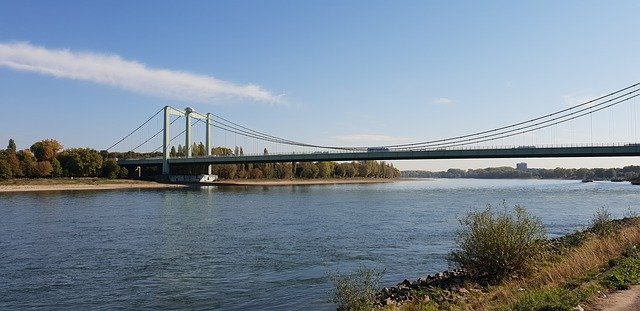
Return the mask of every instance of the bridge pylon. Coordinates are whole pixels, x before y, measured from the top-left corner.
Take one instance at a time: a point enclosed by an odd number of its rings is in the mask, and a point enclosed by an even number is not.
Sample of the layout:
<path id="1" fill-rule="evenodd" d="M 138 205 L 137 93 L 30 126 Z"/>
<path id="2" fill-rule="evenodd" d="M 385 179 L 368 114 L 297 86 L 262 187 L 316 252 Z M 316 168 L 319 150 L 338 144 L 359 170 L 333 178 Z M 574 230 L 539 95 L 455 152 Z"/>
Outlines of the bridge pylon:
<path id="1" fill-rule="evenodd" d="M 186 159 L 192 157 L 192 128 L 192 119 L 196 119 L 206 122 L 206 141 L 205 146 L 206 150 L 205 154 L 210 157 L 211 153 L 211 139 L 212 141 L 211 129 L 212 121 L 210 113 L 204 114 L 199 113 L 188 107 L 183 110 L 176 109 L 169 106 L 164 106 L 164 113 L 163 138 L 162 174 L 167 176 L 170 172 L 169 160 L 170 156 L 170 132 L 171 116 L 174 115 L 185 117 L 186 121 L 185 128 L 185 145 L 184 150 Z M 208 174 L 211 174 L 212 166 L 208 164 Z"/>

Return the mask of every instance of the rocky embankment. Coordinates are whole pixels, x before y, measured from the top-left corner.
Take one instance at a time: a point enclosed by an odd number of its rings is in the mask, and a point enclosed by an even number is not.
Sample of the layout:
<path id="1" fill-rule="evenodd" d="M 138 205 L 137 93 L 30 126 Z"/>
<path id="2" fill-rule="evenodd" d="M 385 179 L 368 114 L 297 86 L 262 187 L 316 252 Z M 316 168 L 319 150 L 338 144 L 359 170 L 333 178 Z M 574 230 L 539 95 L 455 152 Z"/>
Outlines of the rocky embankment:
<path id="1" fill-rule="evenodd" d="M 477 288 L 468 289 L 462 286 L 468 278 L 461 269 L 455 269 L 450 271 L 446 271 L 432 275 L 428 275 L 420 278 L 414 281 L 405 280 L 393 287 L 384 287 L 377 295 L 377 307 L 392 305 L 398 306 L 408 301 L 416 299 L 415 293 L 422 291 L 426 292 L 433 289 L 440 290 L 439 299 L 455 300 L 471 291 L 481 291 Z M 432 299 L 428 294 L 420 295 L 419 299 L 426 301 Z"/>

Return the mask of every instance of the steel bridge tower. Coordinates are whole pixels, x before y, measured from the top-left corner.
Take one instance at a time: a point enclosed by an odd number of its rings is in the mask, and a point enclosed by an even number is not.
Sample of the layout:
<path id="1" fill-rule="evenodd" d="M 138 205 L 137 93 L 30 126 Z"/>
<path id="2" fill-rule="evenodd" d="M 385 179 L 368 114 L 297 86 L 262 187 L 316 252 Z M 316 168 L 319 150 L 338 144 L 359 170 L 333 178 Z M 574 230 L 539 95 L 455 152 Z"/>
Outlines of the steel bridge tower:
<path id="1" fill-rule="evenodd" d="M 192 108 L 188 107 L 183 110 L 179 110 L 169 106 L 164 106 L 164 113 L 163 138 L 163 149 L 162 172 L 163 175 L 168 175 L 170 171 L 168 160 L 170 156 L 170 133 L 171 115 L 173 115 L 185 117 L 185 145 L 184 150 L 186 158 L 191 158 L 193 151 L 191 147 L 192 143 L 192 119 L 202 120 L 206 123 L 205 153 L 206 157 L 211 155 L 212 140 L 211 133 L 211 113 L 202 114 L 193 110 Z M 212 165 L 208 165 L 207 174 L 212 174 Z"/>

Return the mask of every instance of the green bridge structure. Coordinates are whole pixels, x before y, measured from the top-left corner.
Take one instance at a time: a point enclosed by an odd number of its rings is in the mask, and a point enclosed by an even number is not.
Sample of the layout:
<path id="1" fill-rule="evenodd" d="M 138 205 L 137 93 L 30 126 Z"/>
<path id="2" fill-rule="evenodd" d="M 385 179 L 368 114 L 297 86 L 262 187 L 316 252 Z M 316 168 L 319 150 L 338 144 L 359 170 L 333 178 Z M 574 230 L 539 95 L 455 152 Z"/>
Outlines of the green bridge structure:
<path id="1" fill-rule="evenodd" d="M 153 118 L 163 112 L 163 128 L 152 137 L 163 134 L 162 157 L 128 159 L 120 158 L 116 161 L 119 165 L 128 167 L 161 166 L 163 175 L 170 175 L 170 167 L 174 165 L 208 165 L 208 175 L 212 172 L 211 165 L 221 164 L 268 163 L 333 161 L 402 160 L 478 159 L 505 158 L 625 157 L 633 157 L 640 156 L 640 143 L 635 142 L 571 145 L 488 147 L 479 145 L 533 132 L 584 117 L 592 117 L 593 113 L 610 108 L 640 96 L 640 82 L 583 103 L 548 114 L 521 122 L 484 131 L 448 138 L 413 143 L 381 146 L 326 146 L 303 143 L 263 133 L 235 123 L 210 113 L 202 114 L 190 108 L 180 109 L 166 106 L 135 130 L 126 136 L 108 149 L 112 148 L 134 133 Z M 301 147 L 310 147 L 320 151 L 246 155 L 212 155 L 212 127 L 261 141 Z M 171 141 L 170 125 L 178 119 L 171 121 L 172 116 L 185 119 L 184 142 L 184 157 L 170 157 Z M 205 156 L 192 156 L 192 126 L 199 121 L 206 125 Z M 214 116 L 219 120 L 214 123 Z"/>

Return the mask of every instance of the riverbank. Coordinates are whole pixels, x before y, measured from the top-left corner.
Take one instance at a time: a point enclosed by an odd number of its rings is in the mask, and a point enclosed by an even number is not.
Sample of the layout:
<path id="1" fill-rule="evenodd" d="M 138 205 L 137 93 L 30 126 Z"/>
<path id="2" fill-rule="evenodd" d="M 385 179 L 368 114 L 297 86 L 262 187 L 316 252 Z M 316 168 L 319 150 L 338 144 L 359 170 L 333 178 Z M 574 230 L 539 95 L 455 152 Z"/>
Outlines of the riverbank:
<path id="1" fill-rule="evenodd" d="M 375 305 L 389 311 L 440 310 L 587 310 L 616 311 L 640 310 L 640 288 L 638 284 L 640 275 L 640 216 L 603 222 L 596 226 L 561 237 L 549 240 L 542 264 L 537 267 L 537 272 L 528 277 L 515 277 L 499 284 L 488 286 L 483 282 L 479 282 L 460 270 L 447 271 L 413 281 L 406 280 L 393 287 L 383 289 L 377 293 Z"/>
<path id="2" fill-rule="evenodd" d="M 215 182 L 214 185 L 229 186 L 285 186 L 308 185 L 320 185 L 343 184 L 362 184 L 389 183 L 397 181 L 400 179 L 362 178 L 351 178 L 347 179 L 298 179 L 276 180 L 258 180 L 244 179 L 224 180 Z"/>
<path id="3" fill-rule="evenodd" d="M 148 181 L 130 180 L 114 180 L 95 178 L 76 178 L 72 179 L 66 178 L 56 178 L 54 179 L 17 179 L 0 182 L 0 193 L 15 192 L 28 192 L 51 191 L 72 191 L 95 190 L 141 189 L 181 188 L 188 187 L 185 185 L 160 183 Z"/>

